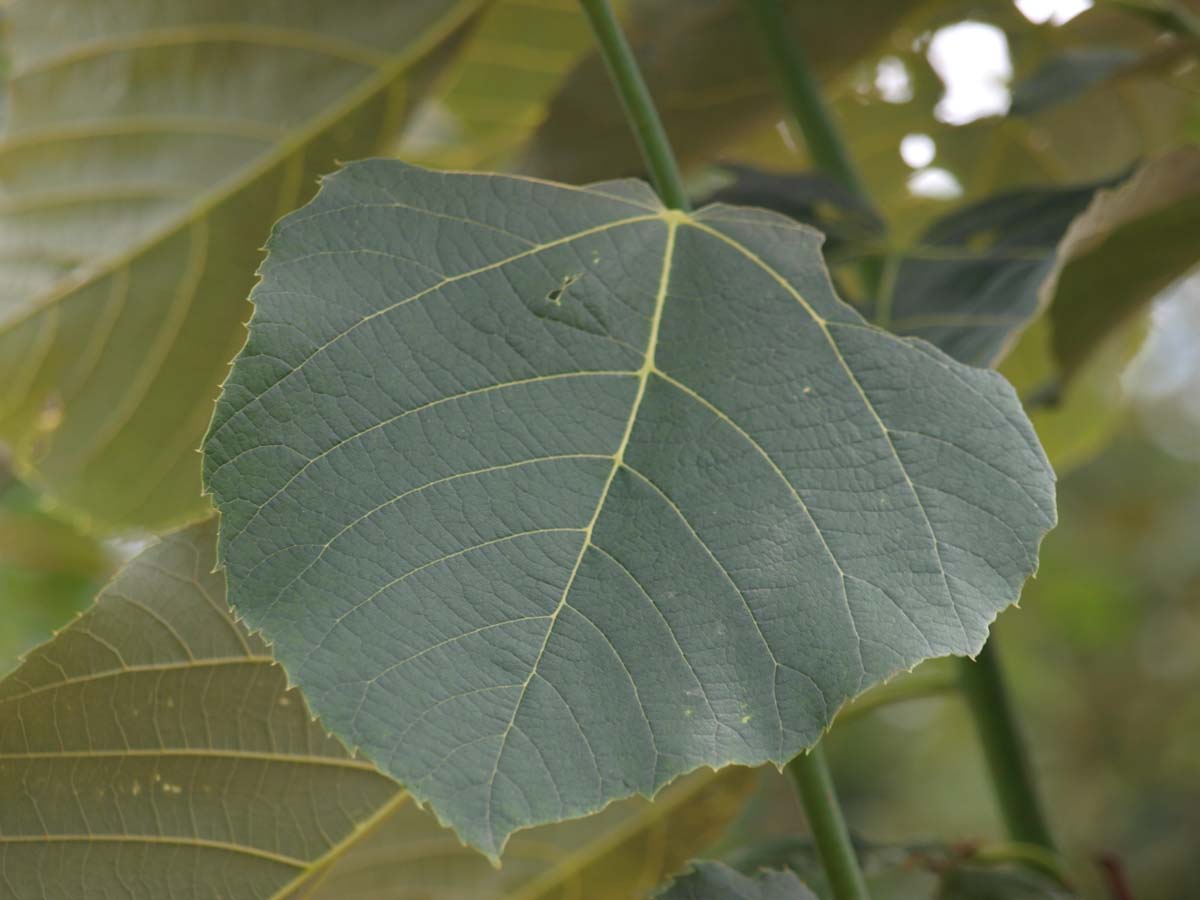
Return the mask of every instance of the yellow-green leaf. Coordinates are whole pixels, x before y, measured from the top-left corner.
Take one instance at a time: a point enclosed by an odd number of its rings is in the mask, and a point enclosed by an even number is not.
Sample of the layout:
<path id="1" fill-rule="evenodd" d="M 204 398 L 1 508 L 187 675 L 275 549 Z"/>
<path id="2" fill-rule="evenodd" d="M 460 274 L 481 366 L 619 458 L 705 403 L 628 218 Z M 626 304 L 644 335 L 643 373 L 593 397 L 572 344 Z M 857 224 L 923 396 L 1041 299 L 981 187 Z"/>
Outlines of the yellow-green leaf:
<path id="1" fill-rule="evenodd" d="M 99 527 L 163 527 L 203 511 L 197 449 L 227 363 L 243 339 L 247 296 L 270 223 L 311 196 L 317 175 L 332 169 L 337 159 L 365 155 L 393 136 L 414 90 L 440 56 L 435 52 L 466 20 L 476 2 L 349 0 L 334 4 L 305 0 L 278 5 L 212 3 L 202 0 L 96 3 L 19 1 L 6 8 L 12 50 L 9 104 L 0 161 L 0 438 L 11 445 L 19 472 Z"/>
<path id="2" fill-rule="evenodd" d="M 432 166 L 457 169 L 498 169 L 518 146 L 544 119 L 548 102 L 571 67 L 592 47 L 593 37 L 577 0 L 496 0 L 482 16 L 462 54 L 462 58 L 444 90 L 431 100 L 427 115 L 419 117 L 398 151 L 402 158 Z"/>
<path id="3" fill-rule="evenodd" d="M 513 836 L 498 871 L 482 855 L 465 847 L 451 831 L 433 827 L 431 815 L 408 803 L 327 871 L 319 884 L 287 895 L 288 900 L 380 900 L 399 896 L 449 900 L 622 900 L 644 897 L 654 886 L 683 867 L 689 856 L 710 845 L 742 806 L 753 780 L 753 771 L 734 768 L 716 775 L 710 770 L 693 775 L 667 788 L 653 803 L 641 798 L 619 802 L 592 817 L 533 829 Z"/>

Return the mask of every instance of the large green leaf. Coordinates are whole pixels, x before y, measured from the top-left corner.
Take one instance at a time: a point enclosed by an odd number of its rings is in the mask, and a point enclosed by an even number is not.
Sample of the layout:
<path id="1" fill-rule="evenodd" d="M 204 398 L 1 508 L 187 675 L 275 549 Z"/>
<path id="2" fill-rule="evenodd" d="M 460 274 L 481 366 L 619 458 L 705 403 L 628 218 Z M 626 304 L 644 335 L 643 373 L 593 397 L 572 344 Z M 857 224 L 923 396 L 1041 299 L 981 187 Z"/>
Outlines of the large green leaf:
<path id="1" fill-rule="evenodd" d="M 267 898 L 342 846 L 357 828 L 401 801 L 398 787 L 368 764 L 347 758 L 340 745 L 313 723 L 303 703 L 258 641 L 234 623 L 223 601 L 223 576 L 213 573 L 215 527 L 208 523 L 174 535 L 146 550 L 103 591 L 96 605 L 28 658 L 0 687 L 0 882 L 13 900 L 94 896 Z"/>
<path id="2" fill-rule="evenodd" d="M 674 0 L 633 0 L 628 28 L 630 40 L 675 150 L 684 164 L 702 160 L 733 137 L 780 116 L 782 94 L 755 22 L 740 0 L 698 0 L 682 5 Z M 534 135 L 521 160 L 521 171 L 574 182 L 642 173 L 642 159 L 600 55 L 593 53 L 575 68 L 551 104 L 545 120 Z M 786 11 L 818 74 L 827 78 L 840 75 L 877 46 L 921 1 L 871 0 L 854 4 L 785 1 Z"/>
<path id="3" fill-rule="evenodd" d="M 1031 416 L 1042 445 L 1059 472 L 1088 458 L 1105 441 L 1122 417 L 1118 373 L 1137 335 L 1132 333 L 1115 344 L 1105 339 L 1178 271 L 1179 260 L 1194 254 L 1191 228 L 1180 227 L 1192 201 L 1184 190 L 1172 204 L 1163 183 L 1187 184 L 1176 164 L 1167 168 L 1175 177 L 1164 177 L 1163 160 L 1153 160 L 1127 185 L 1110 195 L 1102 192 L 1108 183 L 1059 187 L 1026 188 L 968 204 L 931 224 L 910 246 L 894 246 L 864 225 L 862 205 L 838 192 L 819 174 L 787 175 L 737 167 L 738 179 L 715 196 L 763 205 L 830 232 L 835 237 L 823 249 L 838 276 L 853 277 L 860 258 L 887 259 L 881 300 L 856 303 L 869 319 L 901 335 L 922 337 L 966 363 L 998 365 L 1024 397 L 1055 396 L 1053 404 L 1039 403 Z M 1096 360 L 1062 378 L 1051 345 L 1050 320 L 1063 322 L 1080 357 Z M 1169 252 L 1152 254 L 1125 235 L 1155 237 Z M 1152 198 L 1146 218 L 1139 218 L 1136 197 Z M 1089 280 L 1078 278 L 1077 263 L 1098 269 Z M 1102 274 L 1117 260 L 1119 270 L 1101 287 Z M 1078 251 L 1083 243 L 1103 246 L 1104 253 Z M 1124 222 L 1102 214 L 1107 209 L 1122 209 Z M 1133 184 L 1155 185 L 1155 190 L 1130 191 Z M 1072 290 L 1077 283 L 1089 286 L 1089 291 Z"/>
<path id="4" fill-rule="evenodd" d="M 542 122 L 546 114 L 546 106 L 571 68 L 594 46 L 594 39 L 578 0 L 495 0 L 481 17 L 462 53 L 460 62 L 443 90 L 431 97 L 423 115 L 406 134 L 397 155 L 409 161 L 441 168 L 486 170 L 499 168 Z"/>
<path id="5" fill-rule="evenodd" d="M 693 865 L 692 870 L 674 881 L 668 888 L 655 896 L 657 900 L 816 900 L 815 895 L 804 886 L 793 872 L 785 871 L 763 871 L 752 877 L 746 876 L 723 864 L 714 862 L 698 862 Z"/>
<path id="6" fill-rule="evenodd" d="M 592 812 L 619 796 L 651 794 L 678 775 L 704 765 L 781 763 L 812 744 L 847 698 L 928 656 L 977 652 L 996 613 L 1016 598 L 1055 515 L 1053 476 L 1011 389 L 998 374 L 962 366 L 924 342 L 901 340 L 867 324 L 832 294 L 815 233 L 770 212 L 715 205 L 693 215 L 662 209 L 647 186 L 630 180 L 581 189 L 510 177 L 433 173 L 391 161 L 358 163 L 327 180 L 316 201 L 277 225 L 255 300 L 251 335 L 228 380 L 206 443 L 206 482 L 222 512 L 221 552 L 235 608 L 266 637 L 329 727 L 393 774 L 470 842 L 497 855 L 512 830 Z"/>
<path id="7" fill-rule="evenodd" d="M 388 898 L 411 894 L 447 900 L 543 900 L 564 896 L 585 883 L 594 898 L 637 896 L 704 848 L 736 812 L 751 778 L 745 771 L 697 774 L 666 791 L 654 805 L 638 800 L 614 805 L 596 818 L 532 831 L 512 841 L 504 870 L 497 871 L 408 801 L 395 783 L 368 764 L 351 758 L 313 719 L 258 640 L 236 624 L 225 605 L 223 576 L 213 572 L 216 527 L 210 522 L 188 528 L 143 551 L 102 594 L 93 608 L 29 657 L 0 687 L 0 883 L 11 900 L 114 896 L 164 900 L 177 897 L 266 898 Z"/>
<path id="8" fill-rule="evenodd" d="M 245 301 L 270 223 L 311 196 L 317 174 L 332 168 L 336 159 L 364 155 L 393 136 L 411 95 L 411 75 L 422 79 L 432 52 L 463 22 L 473 2 L 352 0 L 333 4 L 312 0 L 270 5 L 199 0 L 147 3 L 40 2 L 20 0 L 5 8 L 12 53 L 9 103 L 0 155 L 0 383 L 0 439 L 11 444 L 19 472 L 100 526 L 164 526 L 201 512 L 198 446 L 229 359 L 244 338 Z"/>

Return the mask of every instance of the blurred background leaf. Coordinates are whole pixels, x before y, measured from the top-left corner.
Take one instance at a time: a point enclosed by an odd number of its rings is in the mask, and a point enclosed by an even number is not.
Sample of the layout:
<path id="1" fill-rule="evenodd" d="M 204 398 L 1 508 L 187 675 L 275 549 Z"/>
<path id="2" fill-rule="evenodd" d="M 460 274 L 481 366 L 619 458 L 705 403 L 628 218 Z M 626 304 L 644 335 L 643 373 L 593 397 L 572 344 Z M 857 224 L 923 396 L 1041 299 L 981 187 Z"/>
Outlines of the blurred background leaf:
<path id="1" fill-rule="evenodd" d="M 15 471 L 100 530 L 164 527 L 197 516 L 208 504 L 200 495 L 198 447 L 229 360 L 243 341 L 249 290 L 270 223 L 311 196 L 317 175 L 387 144 L 476 6 L 475 2 L 351 0 L 331 5 L 311 0 L 270 7 L 188 0 L 165 3 L 43 3 L 21 0 L 5 7 L 10 63 L 5 131 L 0 151 L 0 364 L 0 438 L 10 444 Z"/>
<path id="2" fill-rule="evenodd" d="M 660 893 L 654 895 L 657 900 L 816 900 L 815 895 L 802 884 L 794 873 L 787 871 L 760 871 L 751 876 L 743 875 L 723 864 L 711 862 L 699 862 Z"/>
<path id="3" fill-rule="evenodd" d="M 1096 196 L 1086 213 L 1073 224 L 1063 243 L 1057 273 L 1046 293 L 1051 297 L 1050 317 L 1053 328 L 1053 348 L 1061 380 L 1066 380 L 1080 368 L 1108 332 L 1143 311 L 1158 294 L 1200 263 L 1200 145 L 1189 144 L 1147 162 L 1126 184 Z"/>
<path id="4" fill-rule="evenodd" d="M 86 535 L 42 508 L 37 495 L 0 464 L 0 676 L 17 666 L 20 655 L 70 620 L 73 615 L 84 608 L 111 570 L 115 554 L 92 537 Z"/>
<path id="5" fill-rule="evenodd" d="M 396 149 L 396 154 L 414 163 L 448 169 L 497 170 L 544 120 L 548 103 L 571 68 L 592 49 L 593 37 L 577 0 L 496 0 L 488 5 L 465 44 L 460 59 L 426 103 Z M 628 4 L 617 1 L 613 6 L 619 10 Z"/>

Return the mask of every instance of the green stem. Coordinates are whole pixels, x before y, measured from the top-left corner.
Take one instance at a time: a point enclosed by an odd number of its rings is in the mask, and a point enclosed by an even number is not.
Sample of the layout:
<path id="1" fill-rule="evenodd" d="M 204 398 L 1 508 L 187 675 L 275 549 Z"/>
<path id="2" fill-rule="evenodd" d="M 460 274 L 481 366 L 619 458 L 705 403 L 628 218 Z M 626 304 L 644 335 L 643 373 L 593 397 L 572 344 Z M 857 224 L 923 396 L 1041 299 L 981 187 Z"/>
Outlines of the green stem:
<path id="1" fill-rule="evenodd" d="M 832 778 L 821 745 L 817 744 L 809 751 L 794 758 L 788 765 L 788 769 L 796 783 L 818 853 L 835 900 L 869 900 L 869 895 L 836 794 Z"/>
<path id="2" fill-rule="evenodd" d="M 980 738 L 991 780 L 1009 835 L 1015 841 L 1038 846 L 1053 851 L 1055 846 L 1035 787 L 1026 747 L 1018 729 L 993 639 L 982 649 L 975 661 L 965 659 L 959 660 L 962 687 Z"/>
<path id="3" fill-rule="evenodd" d="M 961 682 L 980 736 L 995 790 L 1011 837 L 1015 840 L 1053 850 L 1054 845 L 1034 787 L 1026 752 L 1018 731 L 995 654 L 994 641 L 982 650 L 977 662 L 962 661 Z M 814 163 L 869 203 L 865 186 L 798 43 L 794 40 L 781 0 L 746 0 L 759 23 L 767 49 L 777 69 L 793 113 L 801 129 Z M 867 292 L 879 303 L 885 303 L 884 268 L 879 260 L 867 259 L 860 264 Z"/>
<path id="4" fill-rule="evenodd" d="M 683 210 L 689 209 L 688 199 L 670 143 L 629 44 L 607 0 L 581 0 L 582 7 L 589 20 L 601 52 L 621 99 L 658 195 L 667 208 Z"/>
<path id="5" fill-rule="evenodd" d="M 785 12 L 782 0 L 747 0 L 749 9 L 756 19 L 769 55 L 776 69 L 790 108 L 800 128 L 812 161 L 816 167 L 838 180 L 865 204 L 870 202 L 869 194 L 817 81 L 810 70 L 803 48 L 793 37 L 791 24 Z M 883 275 L 883 260 L 872 257 L 861 261 L 858 265 L 867 299 L 879 301 Z"/>
<path id="6" fill-rule="evenodd" d="M 804 52 L 791 33 L 792 26 L 784 12 L 783 0 L 748 0 L 748 5 L 757 19 L 769 54 L 777 70 L 792 112 L 797 121 L 816 167 L 832 175 L 863 200 L 867 199 L 867 191 L 820 89 L 808 66 Z"/>

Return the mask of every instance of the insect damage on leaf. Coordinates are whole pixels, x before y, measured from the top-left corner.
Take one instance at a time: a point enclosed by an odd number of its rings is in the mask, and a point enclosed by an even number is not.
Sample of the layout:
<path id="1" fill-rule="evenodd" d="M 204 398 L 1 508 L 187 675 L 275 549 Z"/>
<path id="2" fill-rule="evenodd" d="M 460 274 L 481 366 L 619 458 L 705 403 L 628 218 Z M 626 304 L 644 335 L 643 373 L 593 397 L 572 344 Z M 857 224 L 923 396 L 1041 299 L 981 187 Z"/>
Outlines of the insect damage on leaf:
<path id="1" fill-rule="evenodd" d="M 228 380 L 205 444 L 206 483 L 222 513 L 221 553 L 238 613 L 263 634 L 328 726 L 398 779 L 471 843 L 496 857 L 513 830 L 585 814 L 632 793 L 649 794 L 696 767 L 785 761 L 814 742 L 846 699 L 927 657 L 977 652 L 996 613 L 1015 599 L 1055 518 L 1053 475 L 1012 390 L 998 374 L 961 365 L 923 341 L 897 338 L 870 325 L 834 295 L 820 255 L 820 235 L 772 213 L 717 204 L 691 214 L 663 209 L 646 184 L 627 180 L 579 188 L 512 177 L 435 173 L 386 160 L 354 164 L 327 180 L 316 200 L 275 227 L 248 338 Z M 553 303 L 546 296 L 566 273 L 579 273 Z"/>

